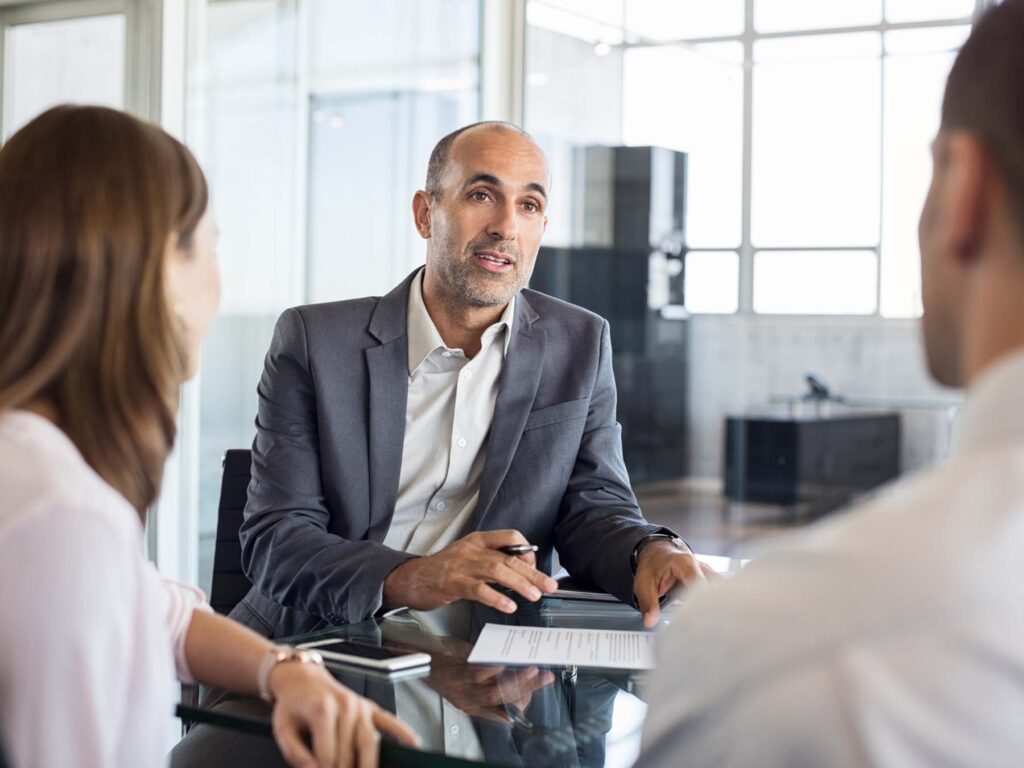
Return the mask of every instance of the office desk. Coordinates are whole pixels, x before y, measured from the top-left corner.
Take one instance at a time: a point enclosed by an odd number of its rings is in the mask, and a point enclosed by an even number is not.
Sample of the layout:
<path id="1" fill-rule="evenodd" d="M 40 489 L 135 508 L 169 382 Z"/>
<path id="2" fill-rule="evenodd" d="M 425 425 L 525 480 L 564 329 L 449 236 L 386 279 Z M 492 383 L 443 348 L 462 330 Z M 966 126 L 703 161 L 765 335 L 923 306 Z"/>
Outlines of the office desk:
<path id="1" fill-rule="evenodd" d="M 642 724 L 646 709 L 642 694 L 646 673 L 564 667 L 534 669 L 483 667 L 464 661 L 485 622 L 535 626 L 643 630 L 640 614 L 627 605 L 546 599 L 537 604 L 521 602 L 517 613 L 510 617 L 478 604 L 461 603 L 428 613 L 406 612 L 381 619 L 322 630 L 288 640 L 293 644 L 326 637 L 343 637 L 377 644 L 421 650 L 433 657 L 430 671 L 418 677 L 392 679 L 351 667 L 329 666 L 339 681 L 405 719 L 423 738 L 422 753 L 384 744 L 381 764 L 387 766 L 475 765 L 583 768 L 631 766 L 638 754 Z M 203 697 L 204 722 L 194 726 L 172 753 L 172 766 L 237 765 L 284 765 L 269 734 L 269 707 L 260 700 L 211 691 Z M 225 728 L 210 726 L 213 719 Z"/>

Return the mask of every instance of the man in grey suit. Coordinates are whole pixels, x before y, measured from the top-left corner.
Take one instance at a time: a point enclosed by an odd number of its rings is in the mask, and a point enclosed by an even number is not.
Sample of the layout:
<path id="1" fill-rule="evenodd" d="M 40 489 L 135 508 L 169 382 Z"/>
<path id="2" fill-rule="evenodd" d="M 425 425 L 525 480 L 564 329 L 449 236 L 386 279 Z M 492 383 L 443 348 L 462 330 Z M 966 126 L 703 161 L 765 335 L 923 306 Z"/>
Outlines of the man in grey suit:
<path id="1" fill-rule="evenodd" d="M 241 534 L 243 566 L 254 586 L 232 615 L 274 637 L 362 619 L 392 608 L 430 609 L 469 598 L 511 614 L 517 605 L 496 585 L 534 601 L 558 586 L 549 576 L 554 548 L 571 574 L 638 606 L 649 626 L 657 622 L 659 599 L 675 586 L 704 580 L 703 569 L 675 533 L 644 521 L 630 487 L 623 462 L 607 322 L 588 311 L 527 289 L 545 227 L 549 173 L 545 155 L 526 133 L 512 125 L 490 122 L 465 127 L 442 139 L 431 155 L 426 186 L 413 199 L 414 223 L 427 245 L 426 263 L 386 296 L 293 308 L 279 318 L 261 381 L 251 481 Z M 510 554 L 501 549 L 530 543 L 538 553 Z"/>

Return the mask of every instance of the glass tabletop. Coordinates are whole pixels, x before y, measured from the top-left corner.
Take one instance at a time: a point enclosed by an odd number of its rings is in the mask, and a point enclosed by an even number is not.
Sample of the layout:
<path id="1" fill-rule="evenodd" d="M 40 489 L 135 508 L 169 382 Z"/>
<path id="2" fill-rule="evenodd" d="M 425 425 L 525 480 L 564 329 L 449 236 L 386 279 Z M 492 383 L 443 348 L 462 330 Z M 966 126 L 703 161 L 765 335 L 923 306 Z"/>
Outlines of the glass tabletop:
<path id="1" fill-rule="evenodd" d="M 382 747 L 382 765 L 460 765 L 465 763 L 510 766 L 591 768 L 632 766 L 638 754 L 646 706 L 642 695 L 646 673 L 634 671 L 574 667 L 506 667 L 469 664 L 467 658 L 485 623 L 561 628 L 644 630 L 640 614 L 627 604 L 545 598 L 536 604 L 519 601 L 517 613 L 509 616 L 475 603 L 462 602 L 431 612 L 403 611 L 383 618 L 322 630 L 286 640 L 293 645 L 334 636 L 402 651 L 419 651 L 431 655 L 430 669 L 390 676 L 355 667 L 329 664 L 328 668 L 342 683 L 404 719 L 422 737 L 422 751 L 415 752 L 387 744 Z M 172 765 L 282 765 L 275 746 L 268 737 L 270 708 L 259 700 L 208 690 L 201 701 L 202 713 L 190 713 L 206 725 L 194 726 L 172 754 Z M 210 728 L 212 722 L 227 728 Z"/>

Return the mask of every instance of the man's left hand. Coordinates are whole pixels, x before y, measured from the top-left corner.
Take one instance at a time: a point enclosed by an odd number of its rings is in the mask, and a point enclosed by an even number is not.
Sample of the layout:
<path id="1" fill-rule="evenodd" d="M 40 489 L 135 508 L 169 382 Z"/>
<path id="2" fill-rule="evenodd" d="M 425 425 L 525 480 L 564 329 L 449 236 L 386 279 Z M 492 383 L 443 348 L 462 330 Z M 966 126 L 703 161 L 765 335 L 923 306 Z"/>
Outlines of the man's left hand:
<path id="1" fill-rule="evenodd" d="M 643 615 L 644 625 L 649 628 L 656 625 L 660 617 L 660 598 L 678 586 L 690 587 L 706 582 L 708 577 L 713 571 L 705 564 L 699 562 L 691 552 L 681 549 L 671 542 L 664 540 L 656 540 L 643 545 L 638 557 L 634 585 L 634 591 L 639 609 Z"/>

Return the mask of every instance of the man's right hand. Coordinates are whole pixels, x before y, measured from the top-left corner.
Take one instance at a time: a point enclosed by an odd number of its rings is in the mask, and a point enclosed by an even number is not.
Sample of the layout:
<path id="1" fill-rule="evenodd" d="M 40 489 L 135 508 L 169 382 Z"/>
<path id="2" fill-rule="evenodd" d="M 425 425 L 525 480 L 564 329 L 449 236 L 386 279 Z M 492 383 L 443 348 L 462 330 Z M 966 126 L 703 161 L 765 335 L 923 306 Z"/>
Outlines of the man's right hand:
<path id="1" fill-rule="evenodd" d="M 538 601 L 543 593 L 557 590 L 557 581 L 537 570 L 533 552 L 518 556 L 501 553 L 500 548 L 528 543 L 521 533 L 512 529 L 471 533 L 434 554 L 411 559 L 394 569 L 385 580 L 383 592 L 384 608 L 408 607 L 419 610 L 431 610 L 461 599 L 474 600 L 508 614 L 516 612 L 516 603 L 493 588 L 491 584 L 503 586 L 531 601 Z"/>

